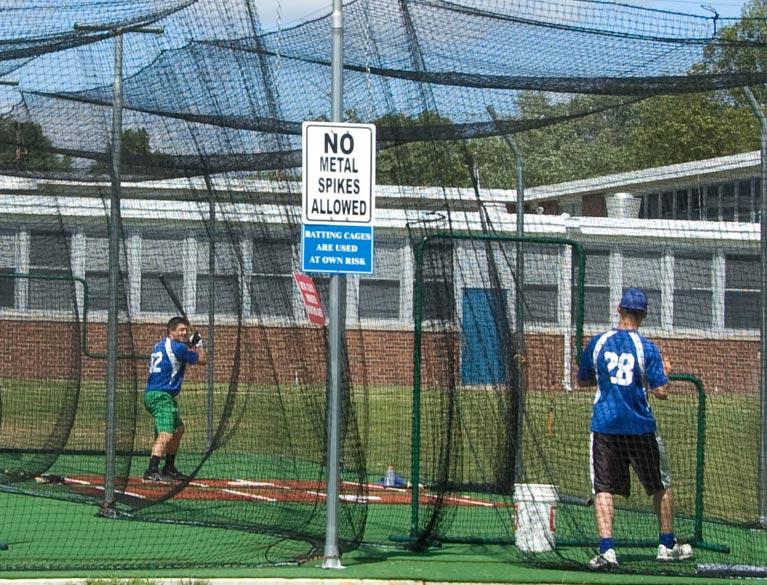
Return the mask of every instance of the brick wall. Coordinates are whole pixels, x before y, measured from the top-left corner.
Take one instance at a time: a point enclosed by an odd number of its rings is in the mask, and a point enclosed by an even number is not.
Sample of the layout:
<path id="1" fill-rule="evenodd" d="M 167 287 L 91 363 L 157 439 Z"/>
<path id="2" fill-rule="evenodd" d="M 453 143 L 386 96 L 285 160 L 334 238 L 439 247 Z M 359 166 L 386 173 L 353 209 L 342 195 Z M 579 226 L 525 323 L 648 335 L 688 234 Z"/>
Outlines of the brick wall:
<path id="1" fill-rule="evenodd" d="M 69 323 L 25 320 L 0 320 L 0 376 L 47 379 L 72 376 L 81 365 L 83 379 L 101 380 L 105 378 L 105 360 L 83 357 L 80 363 L 75 346 L 79 338 L 75 328 Z M 325 351 L 324 331 L 316 328 L 247 327 L 242 329 L 239 360 L 239 380 L 245 383 L 293 383 L 296 377 L 305 382 L 322 383 L 325 379 Z M 708 392 L 757 392 L 759 380 L 759 340 L 654 338 L 664 354 L 670 357 L 674 371 L 692 373 L 702 380 Z M 413 334 L 409 331 L 383 330 L 350 330 L 347 334 L 348 357 L 354 381 L 374 385 L 411 386 L 413 381 Z M 561 390 L 564 373 L 562 336 L 529 333 L 526 337 L 525 361 L 529 387 L 544 390 Z M 459 338 L 455 333 L 424 332 L 422 351 L 422 383 L 426 386 L 442 384 L 451 379 L 460 380 Z M 234 372 L 237 328 L 233 326 L 216 326 L 215 379 L 221 383 L 229 382 Z M 120 334 L 120 353 L 129 353 L 131 334 L 138 352 L 147 355 L 164 333 L 163 324 L 134 324 L 130 330 L 122 328 Z M 90 353 L 105 353 L 106 326 L 102 324 L 90 324 L 88 328 L 88 345 Z M 120 360 L 120 371 L 124 376 L 127 368 L 134 368 L 137 379 L 142 383 L 146 375 L 146 360 Z M 188 368 L 187 380 L 200 382 L 206 379 L 206 367 Z M 573 381 L 577 369 L 574 363 L 572 370 Z"/>

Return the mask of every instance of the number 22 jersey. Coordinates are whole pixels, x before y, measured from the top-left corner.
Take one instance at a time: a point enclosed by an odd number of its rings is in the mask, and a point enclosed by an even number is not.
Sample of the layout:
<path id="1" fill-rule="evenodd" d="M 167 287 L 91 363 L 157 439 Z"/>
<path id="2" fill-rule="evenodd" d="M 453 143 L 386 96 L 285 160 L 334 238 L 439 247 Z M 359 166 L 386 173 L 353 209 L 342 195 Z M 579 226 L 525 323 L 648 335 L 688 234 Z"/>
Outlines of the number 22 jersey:
<path id="1" fill-rule="evenodd" d="M 647 399 L 647 388 L 653 390 L 669 382 L 664 370 L 659 349 L 656 345 L 642 336 L 637 331 L 613 329 L 591 339 L 583 354 L 578 373 L 579 381 L 596 381 L 597 387 L 590 431 L 606 434 L 636 434 L 655 433 L 656 422 Z"/>

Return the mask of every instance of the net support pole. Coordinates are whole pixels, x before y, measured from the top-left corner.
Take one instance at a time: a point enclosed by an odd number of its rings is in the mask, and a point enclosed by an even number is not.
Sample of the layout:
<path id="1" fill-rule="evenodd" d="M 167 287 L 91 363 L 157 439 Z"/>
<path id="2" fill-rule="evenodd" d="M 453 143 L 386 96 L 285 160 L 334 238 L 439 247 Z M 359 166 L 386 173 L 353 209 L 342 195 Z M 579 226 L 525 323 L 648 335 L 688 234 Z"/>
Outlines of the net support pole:
<path id="1" fill-rule="evenodd" d="M 107 335 L 107 372 L 105 410 L 105 465 L 104 498 L 101 511 L 109 517 L 115 514 L 115 472 L 116 450 L 115 436 L 116 424 L 116 403 L 118 332 L 118 306 L 119 266 L 120 190 L 122 118 L 122 85 L 123 35 L 119 33 L 114 36 L 114 68 L 111 147 L 111 183 L 110 198 L 108 271 L 108 312 Z"/>
<path id="2" fill-rule="evenodd" d="M 101 515 L 108 517 L 116 517 L 115 502 L 116 424 L 116 402 L 118 339 L 120 229 L 121 225 L 120 208 L 122 120 L 123 104 L 122 72 L 123 58 L 123 34 L 127 32 L 163 34 L 164 29 L 144 27 L 124 29 L 100 25 L 74 24 L 75 32 L 110 31 L 114 40 L 113 93 L 111 138 L 110 191 L 110 210 L 108 227 L 109 237 L 108 262 L 108 302 L 105 409 L 105 462 L 104 495 L 101 507 Z"/>
<path id="3" fill-rule="evenodd" d="M 517 337 L 515 360 L 516 387 L 515 402 L 516 413 L 515 460 L 515 466 L 514 475 L 517 481 L 521 480 L 524 472 L 523 459 L 524 388 L 525 380 L 524 341 L 525 328 L 523 311 L 524 305 L 523 289 L 525 280 L 524 271 L 524 157 L 522 152 L 512 135 L 507 132 L 501 132 L 502 137 L 514 154 L 516 167 L 516 225 L 515 260 L 516 275 L 515 284 L 515 326 Z M 487 106 L 487 110 L 498 129 L 502 131 L 496 112 L 492 106 Z"/>
<path id="4" fill-rule="evenodd" d="M 208 450 L 213 450 L 214 430 L 214 385 L 215 341 L 215 287 L 216 265 L 216 209 L 214 192 L 210 176 L 206 173 L 204 178 L 209 198 L 209 249 L 208 266 L 209 270 L 208 295 L 207 359 L 206 373 L 207 381 L 207 401 L 206 418 L 207 444 Z"/>
<path id="5" fill-rule="evenodd" d="M 767 289 L 767 121 L 761 106 L 750 89 L 745 86 L 744 91 L 753 112 L 759 122 L 761 130 L 761 152 L 760 175 L 761 191 L 760 214 L 760 248 L 761 270 L 761 316 L 760 339 L 761 370 L 760 393 L 760 442 L 758 476 L 758 505 L 759 523 L 763 528 L 767 528 L 767 300 L 765 296 Z"/>
<path id="6" fill-rule="evenodd" d="M 341 443 L 342 399 L 343 378 L 346 290 L 346 276 L 336 274 L 331 277 L 330 286 L 329 313 L 328 403 L 327 414 L 327 510 L 323 568 L 334 569 L 342 569 L 338 541 L 338 518 L 340 483 L 339 479 L 340 471 L 339 467 Z M 342 0 L 333 0 L 331 20 L 332 48 L 331 66 L 332 70 L 332 111 L 331 122 L 341 122 L 343 117 L 343 8 Z"/>

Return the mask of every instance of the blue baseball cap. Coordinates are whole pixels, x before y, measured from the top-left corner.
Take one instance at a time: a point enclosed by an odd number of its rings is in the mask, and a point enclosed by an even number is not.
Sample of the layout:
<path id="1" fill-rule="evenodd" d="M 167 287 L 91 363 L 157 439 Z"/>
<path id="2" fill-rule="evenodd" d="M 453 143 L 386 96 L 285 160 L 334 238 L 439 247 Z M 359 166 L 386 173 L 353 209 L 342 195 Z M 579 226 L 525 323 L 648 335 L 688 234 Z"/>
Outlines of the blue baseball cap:
<path id="1" fill-rule="evenodd" d="M 620 308 L 632 311 L 636 311 L 647 312 L 648 303 L 646 295 L 644 291 L 638 288 L 629 288 L 624 292 L 619 304 Z"/>

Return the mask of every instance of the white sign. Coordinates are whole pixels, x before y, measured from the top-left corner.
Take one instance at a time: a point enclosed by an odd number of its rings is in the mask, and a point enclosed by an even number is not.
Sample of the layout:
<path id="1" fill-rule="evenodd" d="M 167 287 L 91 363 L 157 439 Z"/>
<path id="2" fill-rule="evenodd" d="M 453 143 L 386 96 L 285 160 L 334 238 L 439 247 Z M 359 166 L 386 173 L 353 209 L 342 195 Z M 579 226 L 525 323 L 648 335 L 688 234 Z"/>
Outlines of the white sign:
<path id="1" fill-rule="evenodd" d="M 303 224 L 322 224 L 373 225 L 375 214 L 375 126 L 371 124 L 352 124 L 305 121 L 302 126 L 303 148 L 303 187 L 302 218 Z"/>

